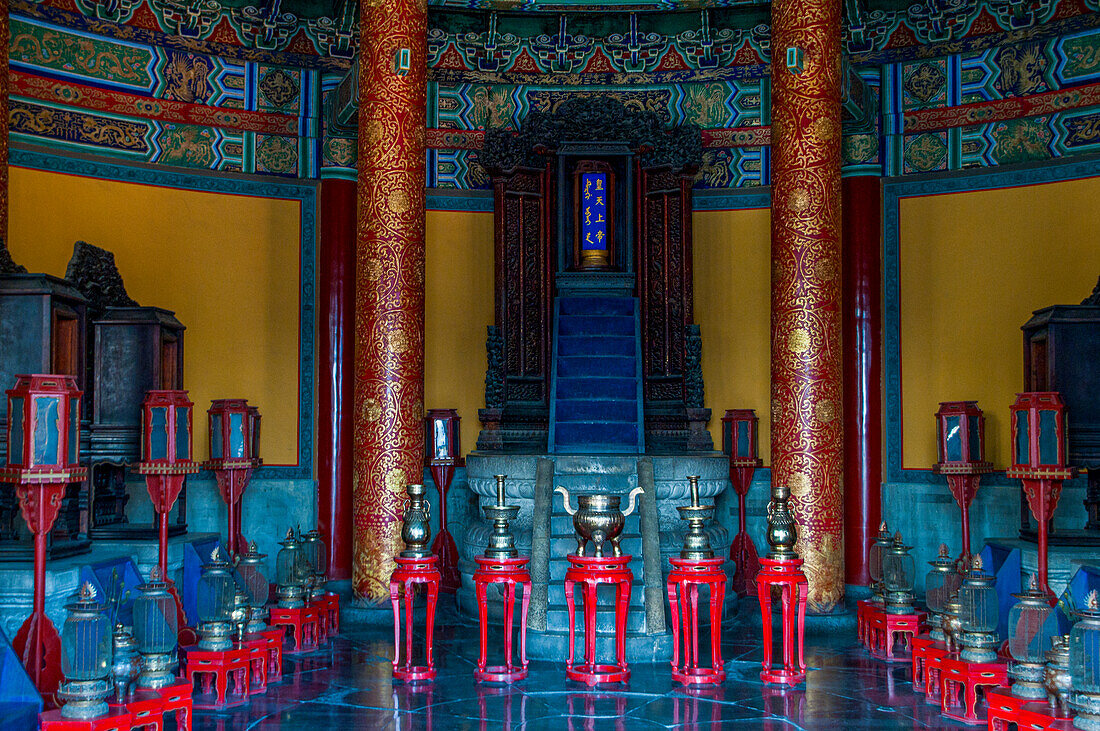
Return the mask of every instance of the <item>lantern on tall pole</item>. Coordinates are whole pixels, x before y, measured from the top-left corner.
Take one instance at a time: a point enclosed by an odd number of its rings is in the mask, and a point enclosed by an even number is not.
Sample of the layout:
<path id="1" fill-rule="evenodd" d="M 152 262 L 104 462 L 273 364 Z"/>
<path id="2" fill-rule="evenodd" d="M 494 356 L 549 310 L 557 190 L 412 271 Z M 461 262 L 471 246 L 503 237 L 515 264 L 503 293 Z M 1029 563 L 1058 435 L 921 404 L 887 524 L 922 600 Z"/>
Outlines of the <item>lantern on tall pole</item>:
<path id="1" fill-rule="evenodd" d="M 210 458 L 203 466 L 214 472 L 221 495 L 227 506 L 228 518 L 228 530 L 227 547 L 232 557 L 238 556 L 241 543 L 241 501 L 254 469 L 262 464 L 258 451 L 260 416 L 258 408 L 249 406 L 246 399 L 219 399 L 213 401 L 208 413 Z"/>
<path id="2" fill-rule="evenodd" d="M 1038 528 L 1038 590 L 1054 597 L 1048 583 L 1048 536 L 1049 526 L 1060 497 L 1063 481 L 1076 475 L 1076 469 L 1066 464 L 1066 427 L 1064 402 L 1057 392 L 1027 392 L 1018 394 L 1015 403 L 1011 406 L 1012 442 L 1012 466 L 1006 473 L 1007 477 L 1021 480 L 1027 501 Z"/>
<path id="3" fill-rule="evenodd" d="M 961 511 L 962 531 L 962 553 L 958 560 L 961 567 L 968 568 L 971 560 L 969 522 L 969 508 L 980 485 L 981 475 L 992 471 L 992 464 L 985 460 L 984 416 L 976 401 L 941 402 L 936 415 L 937 428 L 938 462 L 932 468 L 934 473 L 945 476 L 950 490 Z"/>
<path id="4" fill-rule="evenodd" d="M 439 492 L 439 512 L 440 528 L 432 546 L 432 552 L 438 557 L 442 591 L 453 593 L 461 586 L 461 578 L 457 567 L 458 551 L 454 538 L 447 529 L 447 494 L 456 469 L 462 462 L 460 444 L 460 418 L 455 409 L 431 409 L 425 419 L 425 455 L 431 476 Z"/>
<path id="5" fill-rule="evenodd" d="M 82 394 L 72 376 L 45 374 L 17 376 L 15 387 L 7 391 L 8 423 L 6 465 L 0 469 L 0 481 L 14 484 L 21 512 L 34 538 L 34 583 L 32 613 L 18 631 L 13 644 L 36 687 L 45 696 L 53 696 L 61 679 L 61 643 L 57 632 L 45 613 L 45 572 L 47 536 L 57 518 L 67 485 L 86 479 L 87 470 L 79 465 L 79 437 Z"/>
<path id="6" fill-rule="evenodd" d="M 731 545 L 729 557 L 735 564 L 735 573 L 730 587 L 739 595 L 744 597 L 754 586 L 755 578 L 760 568 L 758 553 L 746 529 L 746 515 L 745 506 L 746 496 L 756 470 L 763 463 L 758 454 L 758 434 L 759 420 L 753 409 L 729 409 L 722 418 L 723 428 L 723 451 L 729 458 L 729 479 L 738 497 L 738 510 L 739 530 Z"/>
<path id="7" fill-rule="evenodd" d="M 142 408 L 142 461 L 135 465 L 135 472 L 143 476 L 158 520 L 158 565 L 162 576 L 177 604 L 177 623 L 181 631 L 188 630 L 180 599 L 174 584 L 169 578 L 167 563 L 167 547 L 169 515 L 184 486 L 187 475 L 197 473 L 201 466 L 193 460 L 193 426 L 192 421 L 193 405 L 185 390 L 152 390 L 147 392 Z"/>

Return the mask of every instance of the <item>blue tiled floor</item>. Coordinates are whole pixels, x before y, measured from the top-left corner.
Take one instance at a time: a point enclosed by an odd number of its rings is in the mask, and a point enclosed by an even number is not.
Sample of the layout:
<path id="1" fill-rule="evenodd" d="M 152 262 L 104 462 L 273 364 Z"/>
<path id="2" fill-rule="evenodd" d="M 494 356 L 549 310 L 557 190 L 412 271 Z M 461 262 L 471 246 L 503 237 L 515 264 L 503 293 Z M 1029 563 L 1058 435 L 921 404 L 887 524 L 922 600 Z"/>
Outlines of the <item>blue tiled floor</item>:
<path id="1" fill-rule="evenodd" d="M 691 690 L 672 684 L 667 665 L 634 665 L 630 684 L 591 688 L 565 680 L 563 663 L 531 662 L 529 678 L 510 687 L 475 684 L 472 675 L 478 652 L 477 623 L 445 606 L 448 598 L 442 597 L 436 628 L 435 651 L 438 675 L 434 682 L 409 686 L 391 681 L 392 625 L 345 622 L 341 635 L 323 650 L 286 661 L 284 681 L 251 700 L 250 706 L 222 714 L 196 712 L 195 731 L 211 729 L 343 729 L 434 729 L 571 729 L 593 731 L 645 729 L 890 729 L 967 728 L 946 722 L 935 707 L 913 692 L 907 663 L 890 666 L 870 658 L 855 644 L 854 629 L 819 634 L 807 639 L 806 661 L 810 668 L 805 685 L 785 691 L 759 683 L 759 620 L 751 621 L 757 606 L 750 599 L 742 602 L 740 614 L 725 625 L 722 644 L 729 679 L 718 688 Z M 499 641 L 499 632 L 489 632 L 490 642 Z"/>

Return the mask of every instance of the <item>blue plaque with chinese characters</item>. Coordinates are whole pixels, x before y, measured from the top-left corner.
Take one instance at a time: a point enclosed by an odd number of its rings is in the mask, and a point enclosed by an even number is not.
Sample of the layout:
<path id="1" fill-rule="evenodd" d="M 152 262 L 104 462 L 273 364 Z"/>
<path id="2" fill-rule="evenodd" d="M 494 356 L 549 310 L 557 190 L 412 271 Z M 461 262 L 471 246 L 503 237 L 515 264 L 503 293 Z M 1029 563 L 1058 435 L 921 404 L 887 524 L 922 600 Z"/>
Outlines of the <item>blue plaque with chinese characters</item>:
<path id="1" fill-rule="evenodd" d="M 608 206 L 607 201 L 608 175 L 603 172 L 584 172 L 581 176 L 581 210 L 580 214 L 581 232 L 581 249 L 590 251 L 595 250 L 605 251 L 608 247 Z"/>

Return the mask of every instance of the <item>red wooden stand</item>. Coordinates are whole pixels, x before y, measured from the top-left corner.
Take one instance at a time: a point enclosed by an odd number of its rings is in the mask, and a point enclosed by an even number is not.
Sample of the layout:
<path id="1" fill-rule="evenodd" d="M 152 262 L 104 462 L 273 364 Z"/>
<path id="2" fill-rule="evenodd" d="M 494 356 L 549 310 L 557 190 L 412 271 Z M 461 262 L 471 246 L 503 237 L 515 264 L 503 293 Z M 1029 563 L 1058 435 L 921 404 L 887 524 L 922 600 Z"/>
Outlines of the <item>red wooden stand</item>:
<path id="1" fill-rule="evenodd" d="M 268 678 L 268 651 L 266 638 L 251 634 L 246 636 L 242 648 L 247 650 L 250 668 L 249 694 L 254 695 L 266 693 Z"/>
<path id="2" fill-rule="evenodd" d="M 184 650 L 185 662 L 185 675 L 193 687 L 197 675 L 201 683 L 203 694 L 208 696 L 213 688 L 216 698 L 212 701 L 205 700 L 193 703 L 193 707 L 199 709 L 221 709 L 247 703 L 250 693 L 251 660 L 249 647 L 234 647 L 228 650 L 212 651 L 192 647 Z M 233 692 L 229 693 L 229 681 L 231 677 L 233 681 Z"/>
<path id="3" fill-rule="evenodd" d="M 948 651 L 944 644 L 932 639 L 929 634 L 922 634 L 911 639 L 911 662 L 913 687 L 915 691 L 927 696 L 933 688 L 937 688 L 936 692 L 937 704 L 939 695 L 938 690 L 938 672 L 936 683 L 931 683 L 929 677 L 932 664 L 940 660 L 947 655 Z"/>
<path id="4" fill-rule="evenodd" d="M 759 557 L 754 544 L 746 529 L 745 500 L 756 469 L 762 465 L 760 458 L 730 458 L 729 477 L 738 498 L 738 513 L 739 529 L 731 544 L 729 557 L 736 565 L 731 587 L 739 596 L 746 596 L 752 588 L 753 578 L 758 574 L 760 567 Z"/>
<path id="5" fill-rule="evenodd" d="M 129 731 L 132 727 L 132 714 L 123 707 L 111 707 L 107 714 L 98 718 L 85 720 L 66 718 L 61 715 L 61 709 L 56 709 L 44 712 L 39 715 L 40 731 Z"/>
<path id="6" fill-rule="evenodd" d="M 292 608 L 273 606 L 269 608 L 268 624 L 273 627 L 291 627 L 295 646 L 286 654 L 298 654 L 315 650 L 319 647 L 320 625 L 320 610 L 316 607 L 307 605 L 302 607 Z"/>
<path id="7" fill-rule="evenodd" d="M 109 709 L 114 710 L 125 710 L 131 714 L 130 730 L 146 727 L 152 727 L 153 731 L 160 731 L 164 728 L 163 709 L 164 703 L 158 691 L 139 689 L 134 692 L 133 700 L 123 704 L 109 703 Z"/>
<path id="8" fill-rule="evenodd" d="M 231 555 L 235 557 L 239 555 L 239 547 L 247 544 L 241 532 L 241 502 L 244 492 L 248 486 L 254 469 L 258 461 L 250 459 L 220 459 L 207 461 L 203 466 L 214 472 L 219 491 L 227 506 L 228 522 L 228 530 L 227 547 Z"/>
<path id="9" fill-rule="evenodd" d="M 720 646 L 721 638 L 721 615 L 727 579 L 722 568 L 725 559 L 717 558 L 693 560 L 673 557 L 669 561 L 674 566 L 667 581 L 667 592 L 670 604 L 674 646 L 671 663 L 673 679 L 686 685 L 695 684 L 721 684 L 725 678 Z M 711 651 L 711 667 L 699 667 L 699 628 L 698 597 L 700 584 L 709 586 Z M 683 631 L 683 663 L 680 662 L 680 633 L 681 615 Z"/>
<path id="10" fill-rule="evenodd" d="M 806 670 L 804 655 L 805 614 L 808 596 L 808 582 L 801 568 L 803 559 L 780 560 L 761 558 L 762 567 L 757 577 L 758 598 L 762 616 L 764 657 L 762 663 L 761 680 L 766 683 L 782 683 L 793 687 L 805 680 Z M 771 593 L 772 587 L 779 587 L 781 592 L 782 614 L 783 668 L 772 668 L 772 640 Z M 796 664 L 794 650 L 796 630 L 798 647 Z"/>
<path id="11" fill-rule="evenodd" d="M 319 598 L 310 603 L 319 610 L 325 625 L 326 636 L 330 637 L 339 634 L 340 626 L 340 604 L 338 595 L 331 592 L 327 592 Z"/>
<path id="12" fill-rule="evenodd" d="M 568 557 L 570 565 L 566 573 L 564 585 L 569 621 L 569 647 L 566 669 L 567 678 L 592 686 L 601 683 L 626 682 L 630 679 L 630 670 L 625 659 L 625 634 L 633 576 L 628 566 L 632 556 L 626 555 L 615 557 L 582 557 L 571 553 Z M 616 588 L 615 630 L 616 634 L 616 661 L 613 665 L 596 663 L 595 654 L 597 588 L 599 584 L 613 584 Z M 574 667 L 575 619 L 574 585 L 582 583 L 585 638 L 585 660 L 582 665 Z"/>
<path id="13" fill-rule="evenodd" d="M 945 717 L 970 725 L 986 724 L 987 720 L 984 716 L 979 716 L 977 692 L 979 686 L 989 686 L 1008 687 L 1007 666 L 1006 662 L 980 663 L 972 663 L 949 654 L 941 662 L 940 692 L 941 712 Z"/>
<path id="14" fill-rule="evenodd" d="M 263 630 L 258 633 L 248 635 L 248 637 L 259 637 L 264 640 L 267 656 L 266 673 L 268 684 L 280 682 L 282 678 L 282 665 L 283 645 L 285 637 L 285 631 L 282 627 Z"/>
<path id="15" fill-rule="evenodd" d="M 437 567 L 438 558 L 433 555 L 425 558 L 415 558 L 395 557 L 397 567 L 391 575 L 390 590 L 394 619 L 395 654 L 392 673 L 394 678 L 409 682 L 434 679 L 436 672 L 433 659 L 433 638 L 435 609 L 442 577 Z M 417 666 L 412 664 L 413 584 L 425 584 L 427 599 L 425 665 Z M 403 665 L 401 661 L 401 638 L 400 601 L 403 593 L 405 602 L 405 648 Z"/>
<path id="16" fill-rule="evenodd" d="M 531 579 L 527 566 L 529 559 L 525 557 L 493 559 L 482 556 L 475 556 L 478 567 L 474 574 L 475 590 L 479 608 L 480 648 L 478 666 L 474 674 L 476 680 L 509 683 L 526 678 L 528 671 L 528 661 L 526 655 L 526 632 L 528 609 L 531 590 Z M 504 650 L 505 664 L 501 666 L 487 666 L 487 586 L 496 583 L 504 584 L 503 600 L 504 616 Z M 523 587 L 520 624 L 520 668 L 512 664 L 513 615 L 517 584 Z"/>
<path id="17" fill-rule="evenodd" d="M 457 564 L 459 555 L 457 545 L 447 526 L 447 495 L 459 460 L 454 458 L 430 460 L 429 469 L 431 476 L 439 491 L 440 528 L 432 544 L 432 553 L 438 557 L 441 574 L 440 590 L 454 595 L 461 586 L 461 577 Z"/>
<path id="18" fill-rule="evenodd" d="M 1010 723 L 1021 730 L 1064 729 L 1069 730 L 1073 728 L 1072 718 L 1060 718 L 1055 715 L 1055 710 L 1048 702 L 1014 696 L 1008 688 L 992 688 L 986 694 L 988 731 L 1008 731 Z"/>
<path id="19" fill-rule="evenodd" d="M 1031 512 L 1036 521 L 1038 534 L 1037 549 L 1038 588 L 1052 598 L 1056 596 L 1048 585 L 1048 535 L 1050 522 L 1058 504 L 1064 480 L 1073 478 L 1076 473 L 1076 468 L 1048 468 L 1028 469 L 1008 469 L 1005 475 L 1011 479 L 1020 479 Z"/>
<path id="20" fill-rule="evenodd" d="M 910 662 L 911 656 L 896 655 L 894 648 L 900 635 L 903 648 L 910 648 L 913 638 L 928 629 L 926 612 L 917 612 L 908 614 L 892 614 L 884 612 L 872 612 L 869 616 L 868 630 L 870 635 L 869 650 L 875 658 L 889 662 Z"/>
<path id="21" fill-rule="evenodd" d="M 192 725 L 193 695 L 193 684 L 185 679 L 176 683 L 153 691 L 159 694 L 162 704 L 162 714 L 175 713 L 176 731 L 191 731 Z"/>

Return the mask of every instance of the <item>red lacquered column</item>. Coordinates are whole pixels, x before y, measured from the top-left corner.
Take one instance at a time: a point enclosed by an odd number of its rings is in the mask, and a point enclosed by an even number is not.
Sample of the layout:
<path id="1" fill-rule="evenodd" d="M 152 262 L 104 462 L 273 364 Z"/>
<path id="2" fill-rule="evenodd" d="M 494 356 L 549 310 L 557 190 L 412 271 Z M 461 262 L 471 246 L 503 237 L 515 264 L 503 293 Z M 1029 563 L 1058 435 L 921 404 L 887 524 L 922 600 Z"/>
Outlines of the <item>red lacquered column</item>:
<path id="1" fill-rule="evenodd" d="M 401 549 L 401 521 L 406 484 L 420 482 L 423 467 L 424 249 L 426 70 L 426 7 L 423 0 L 391 0 L 361 3 L 362 47 L 360 53 L 358 140 L 359 152 L 355 306 L 353 503 L 354 543 L 352 582 L 355 594 L 374 603 L 387 599 L 395 554 Z"/>
<path id="2" fill-rule="evenodd" d="M 881 279 L 881 184 L 878 176 L 857 176 L 842 179 L 843 339 L 845 479 L 844 490 L 845 582 L 857 585 L 869 585 L 868 551 L 881 519 L 882 442 L 881 423 L 881 336 L 882 330 Z"/>
<path id="3" fill-rule="evenodd" d="M 318 528 L 328 549 L 329 576 L 334 579 L 348 579 L 351 575 L 352 540 L 352 517 L 353 355 L 353 320 L 354 304 L 356 185 L 354 181 L 339 179 L 322 179 L 320 196 L 320 242 L 318 260 L 318 372 Z"/>
<path id="4" fill-rule="evenodd" d="M 0 10 L 0 69 L 0 241 L 8 242 L 8 185 L 9 175 L 8 171 L 9 149 L 8 145 L 9 137 L 9 53 L 10 31 L 8 6 L 6 2 Z"/>
<path id="5" fill-rule="evenodd" d="M 840 0 L 774 0 L 771 7 L 773 111 L 772 128 L 773 182 L 772 192 L 771 457 L 774 481 L 790 487 L 793 513 L 798 529 L 797 553 L 804 559 L 803 569 L 809 582 L 809 607 L 814 612 L 831 612 L 843 599 L 844 587 L 842 529 L 843 427 L 841 323 L 840 184 Z"/>

